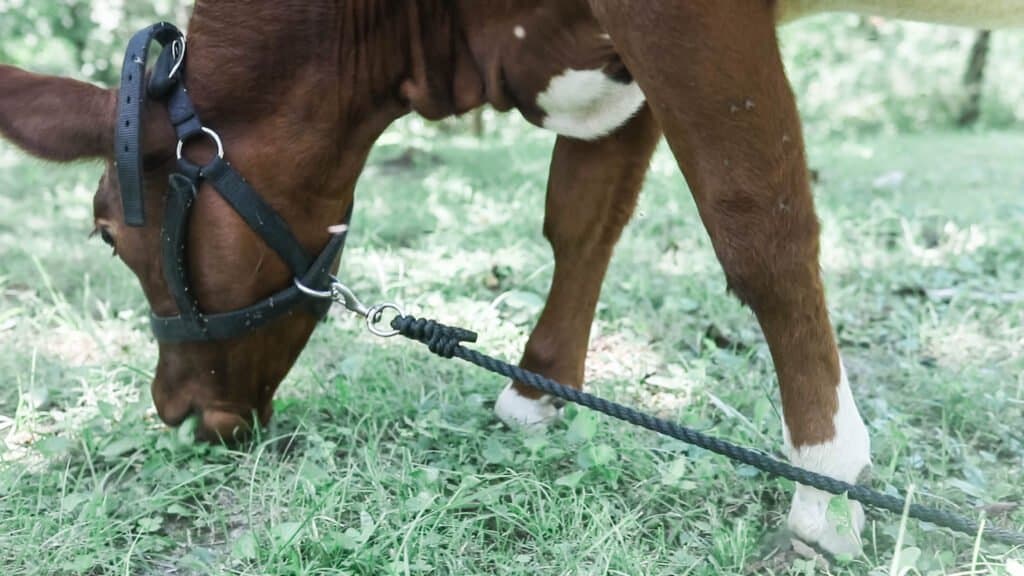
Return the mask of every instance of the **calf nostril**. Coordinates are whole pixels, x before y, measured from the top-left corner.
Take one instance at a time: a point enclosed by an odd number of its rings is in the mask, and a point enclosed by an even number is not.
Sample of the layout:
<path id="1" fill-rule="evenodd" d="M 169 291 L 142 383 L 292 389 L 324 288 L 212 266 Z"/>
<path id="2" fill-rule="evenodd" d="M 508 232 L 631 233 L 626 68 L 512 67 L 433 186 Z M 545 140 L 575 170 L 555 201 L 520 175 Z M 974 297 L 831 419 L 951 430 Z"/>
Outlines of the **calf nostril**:
<path id="1" fill-rule="evenodd" d="M 162 379 L 158 377 L 152 382 L 151 391 L 153 401 L 160 419 L 169 426 L 177 428 L 192 412 L 191 400 L 189 396 L 174 386 L 170 386 Z"/>
<path id="2" fill-rule="evenodd" d="M 209 442 L 217 442 L 221 441 L 231 443 L 245 440 L 250 436 L 252 429 L 250 419 L 235 413 L 216 409 L 207 409 L 202 411 L 202 420 L 196 432 L 197 440 Z"/>

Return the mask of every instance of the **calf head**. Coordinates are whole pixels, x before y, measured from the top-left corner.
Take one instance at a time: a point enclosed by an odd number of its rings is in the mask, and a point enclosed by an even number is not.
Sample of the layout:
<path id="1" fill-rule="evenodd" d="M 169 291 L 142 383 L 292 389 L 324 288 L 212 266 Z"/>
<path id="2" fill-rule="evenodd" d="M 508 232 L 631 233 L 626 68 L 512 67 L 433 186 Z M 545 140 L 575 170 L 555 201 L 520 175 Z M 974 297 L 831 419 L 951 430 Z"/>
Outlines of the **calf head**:
<path id="1" fill-rule="evenodd" d="M 95 231 L 137 277 L 156 316 L 175 316 L 177 308 L 166 283 L 160 256 L 163 198 L 176 158 L 176 139 L 162 104 L 147 103 L 143 115 L 143 168 L 147 226 L 125 226 L 117 168 L 113 159 L 117 93 L 75 80 L 32 74 L 9 66 L 0 66 L 0 134 L 30 153 L 50 161 L 98 160 L 106 165 L 93 201 Z M 316 317 L 297 308 L 294 312 L 242 337 L 218 342 L 186 343 L 160 343 L 159 360 L 152 386 L 152 396 L 161 419 L 175 426 L 191 414 L 199 415 L 198 436 L 203 439 L 230 438 L 248 429 L 254 418 L 264 424 L 270 419 L 273 394 L 297 357 L 316 324 Z M 288 286 L 291 277 L 287 268 L 217 194 L 204 188 L 200 190 L 190 219 L 187 261 L 194 294 L 206 313 L 232 311 L 247 306 Z M 292 222 L 303 223 L 293 231 L 308 252 L 317 253 L 329 239 L 328 228 L 342 219 L 341 192 L 329 188 L 332 198 L 309 196 L 299 203 L 286 202 L 281 191 L 309 184 L 302 179 L 282 183 L 284 168 L 273 168 L 279 160 L 256 143 L 265 138 L 287 138 L 297 153 L 308 153 L 305 161 L 318 162 L 307 137 L 288 133 L 287 127 L 250 124 L 241 129 L 226 121 L 222 132 L 230 141 L 241 169 L 256 186 L 263 185 L 264 198 Z M 212 152 L 210 143 L 198 142 L 189 145 L 188 154 L 198 159 Z"/>

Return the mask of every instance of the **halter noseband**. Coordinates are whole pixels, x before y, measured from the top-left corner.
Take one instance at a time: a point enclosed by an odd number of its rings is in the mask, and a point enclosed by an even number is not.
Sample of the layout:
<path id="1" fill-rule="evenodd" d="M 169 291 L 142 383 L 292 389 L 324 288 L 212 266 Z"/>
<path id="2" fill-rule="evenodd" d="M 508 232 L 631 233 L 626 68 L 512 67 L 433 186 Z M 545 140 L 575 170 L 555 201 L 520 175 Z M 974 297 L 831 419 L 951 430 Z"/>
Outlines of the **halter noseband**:
<path id="1" fill-rule="evenodd" d="M 201 123 L 183 81 L 186 44 L 184 34 L 171 24 L 162 22 L 139 31 L 130 41 L 126 52 L 119 93 L 115 156 L 121 190 L 125 224 L 138 228 L 145 224 L 142 161 L 142 111 L 146 97 L 164 102 L 178 139 L 178 168 L 170 175 L 161 237 L 163 273 L 179 312 L 178 316 L 164 317 L 151 313 L 151 328 L 157 340 L 163 342 L 196 342 L 225 340 L 242 336 L 301 307 L 319 319 L 325 315 L 332 301 L 316 296 L 317 291 L 327 291 L 332 284 L 332 269 L 343 249 L 352 212 L 351 206 L 344 219 L 345 231 L 332 236 L 320 254 L 314 257 L 306 252 L 281 216 L 261 198 L 224 157 L 224 146 L 216 132 Z M 293 284 L 268 298 L 240 310 L 216 314 L 205 314 L 200 309 L 188 278 L 186 245 L 190 212 L 202 181 L 209 183 L 263 241 L 281 257 L 294 276 Z M 185 142 L 200 137 L 210 138 L 218 147 L 217 157 L 201 167 L 181 155 Z M 147 85 L 146 74 L 149 47 L 155 40 L 163 47 Z"/>

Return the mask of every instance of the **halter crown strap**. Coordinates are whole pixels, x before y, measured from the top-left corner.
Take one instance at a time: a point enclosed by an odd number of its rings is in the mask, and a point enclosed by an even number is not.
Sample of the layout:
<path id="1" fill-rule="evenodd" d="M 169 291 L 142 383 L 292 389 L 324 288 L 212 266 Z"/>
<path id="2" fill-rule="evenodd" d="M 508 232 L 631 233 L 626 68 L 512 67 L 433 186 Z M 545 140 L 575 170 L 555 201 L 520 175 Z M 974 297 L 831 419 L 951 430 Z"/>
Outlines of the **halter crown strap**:
<path id="1" fill-rule="evenodd" d="M 179 29 L 167 22 L 161 22 L 146 28 L 135 34 L 129 43 L 123 66 L 118 101 L 118 122 L 115 141 L 115 159 L 120 183 L 125 223 L 130 226 L 139 227 L 145 224 L 145 212 L 142 176 L 142 112 L 146 96 L 146 71 L 149 47 L 154 40 L 165 47 L 181 40 L 181 50 L 184 51 L 183 35 Z"/>

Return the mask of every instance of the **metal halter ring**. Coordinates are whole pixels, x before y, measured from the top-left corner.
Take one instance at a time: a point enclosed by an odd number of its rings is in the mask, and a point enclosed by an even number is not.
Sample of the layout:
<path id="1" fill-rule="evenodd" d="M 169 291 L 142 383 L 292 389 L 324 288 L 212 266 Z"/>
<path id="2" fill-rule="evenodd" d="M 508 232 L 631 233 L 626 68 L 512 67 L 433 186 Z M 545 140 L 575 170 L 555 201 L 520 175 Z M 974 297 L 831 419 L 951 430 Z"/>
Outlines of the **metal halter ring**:
<path id="1" fill-rule="evenodd" d="M 378 327 L 381 323 L 384 312 L 390 310 L 396 313 L 397 316 L 405 316 L 404 311 L 397 305 L 393 303 L 384 303 L 371 307 L 366 317 L 366 324 L 369 331 L 376 336 L 384 338 L 390 338 L 401 334 L 400 331 L 392 329 L 384 330 Z"/>
<path id="2" fill-rule="evenodd" d="M 218 150 L 217 153 L 218 158 L 224 158 L 224 148 L 222 140 L 216 132 L 207 127 L 202 127 L 201 130 L 206 135 L 216 144 Z M 183 156 L 183 149 L 185 140 L 179 140 L 177 145 L 176 154 L 178 160 L 182 160 Z"/>
<path id="3" fill-rule="evenodd" d="M 295 277 L 293 281 L 294 286 L 301 292 L 306 295 L 315 298 L 326 300 L 334 300 L 336 297 L 334 290 L 320 291 L 309 287 L 302 283 L 299 278 Z"/>

